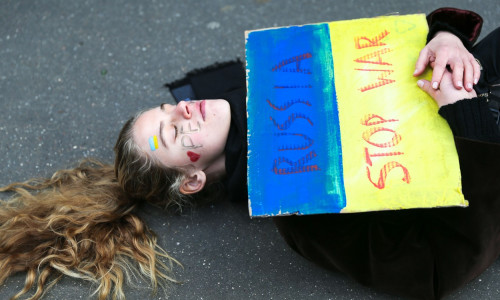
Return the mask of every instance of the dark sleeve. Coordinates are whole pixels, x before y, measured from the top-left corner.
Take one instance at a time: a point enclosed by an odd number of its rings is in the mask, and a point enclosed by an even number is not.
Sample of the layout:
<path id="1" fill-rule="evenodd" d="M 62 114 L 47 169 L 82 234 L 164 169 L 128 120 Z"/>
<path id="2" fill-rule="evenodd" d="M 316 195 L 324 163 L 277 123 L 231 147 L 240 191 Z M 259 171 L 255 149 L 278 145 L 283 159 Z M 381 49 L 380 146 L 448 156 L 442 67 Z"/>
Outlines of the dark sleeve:
<path id="1" fill-rule="evenodd" d="M 470 50 L 480 34 L 483 22 L 482 17 L 476 13 L 471 11 L 454 8 L 439 8 L 428 15 L 427 20 L 429 27 L 429 32 L 427 38 L 428 43 L 438 31 L 448 31 L 460 38 L 466 48 Z"/>
<path id="2" fill-rule="evenodd" d="M 482 97 L 477 97 L 475 98 L 462 100 L 455 103 L 443 106 L 439 109 L 439 113 L 448 123 L 454 135 L 454 136 L 482 141 L 500 143 L 500 134 L 499 129 L 493 118 L 492 114 L 490 113 L 488 104 L 486 98 Z"/>

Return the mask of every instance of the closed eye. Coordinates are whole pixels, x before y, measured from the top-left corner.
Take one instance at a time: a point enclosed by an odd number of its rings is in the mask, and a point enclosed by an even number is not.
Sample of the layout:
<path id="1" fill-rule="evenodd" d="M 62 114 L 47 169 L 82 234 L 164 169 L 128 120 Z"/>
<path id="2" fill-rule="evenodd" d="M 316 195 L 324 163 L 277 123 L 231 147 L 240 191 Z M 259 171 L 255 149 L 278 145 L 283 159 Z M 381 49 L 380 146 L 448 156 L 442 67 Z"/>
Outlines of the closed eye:
<path id="1" fill-rule="evenodd" d="M 168 148 L 163 137 L 164 135 L 163 133 L 164 123 L 162 120 L 160 123 L 158 136 L 159 136 L 161 143 L 165 148 Z"/>

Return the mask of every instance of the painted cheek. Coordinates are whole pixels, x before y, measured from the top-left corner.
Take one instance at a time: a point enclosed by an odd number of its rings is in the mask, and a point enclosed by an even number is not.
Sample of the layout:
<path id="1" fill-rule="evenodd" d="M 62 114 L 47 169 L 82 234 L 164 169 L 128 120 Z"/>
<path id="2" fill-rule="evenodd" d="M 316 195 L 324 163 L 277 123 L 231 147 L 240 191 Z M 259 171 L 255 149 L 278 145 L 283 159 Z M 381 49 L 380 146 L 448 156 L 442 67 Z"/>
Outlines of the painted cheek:
<path id="1" fill-rule="evenodd" d="M 201 124 L 198 122 L 195 123 L 197 124 L 194 124 L 191 122 L 190 121 L 186 127 L 182 126 L 181 127 L 180 133 L 183 134 L 189 134 L 199 132 L 201 131 Z"/>
<path id="2" fill-rule="evenodd" d="M 188 150 L 187 154 L 191 161 L 192 162 L 196 162 L 201 156 L 202 155 L 189 151 Z"/>
<path id="3" fill-rule="evenodd" d="M 182 147 L 187 148 L 195 149 L 203 146 L 200 144 L 201 145 L 194 144 L 196 143 L 192 141 L 194 140 L 188 135 L 184 135 L 183 137 L 182 135 L 181 141 Z"/>

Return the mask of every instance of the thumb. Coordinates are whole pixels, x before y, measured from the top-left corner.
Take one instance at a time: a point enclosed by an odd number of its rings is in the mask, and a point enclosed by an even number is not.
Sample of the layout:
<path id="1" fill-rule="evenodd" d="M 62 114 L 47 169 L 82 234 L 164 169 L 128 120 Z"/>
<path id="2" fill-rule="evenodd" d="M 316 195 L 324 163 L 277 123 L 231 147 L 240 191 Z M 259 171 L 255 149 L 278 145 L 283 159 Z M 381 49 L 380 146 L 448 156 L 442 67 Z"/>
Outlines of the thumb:
<path id="1" fill-rule="evenodd" d="M 431 85 L 430 81 L 423 79 L 421 79 L 417 81 L 417 85 L 424 91 L 432 97 L 434 98 L 434 94 L 436 93 L 436 90 L 431 87 Z"/>

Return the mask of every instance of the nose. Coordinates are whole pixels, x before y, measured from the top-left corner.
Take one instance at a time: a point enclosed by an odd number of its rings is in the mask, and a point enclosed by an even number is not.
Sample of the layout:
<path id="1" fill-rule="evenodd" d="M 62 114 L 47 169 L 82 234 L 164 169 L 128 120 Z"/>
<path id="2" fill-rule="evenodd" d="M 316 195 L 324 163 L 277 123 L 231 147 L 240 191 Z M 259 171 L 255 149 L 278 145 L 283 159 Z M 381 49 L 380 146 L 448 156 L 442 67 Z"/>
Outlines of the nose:
<path id="1" fill-rule="evenodd" d="M 189 119 L 191 118 L 192 114 L 189 107 L 189 103 L 186 101 L 181 101 L 177 104 L 176 109 L 177 113 L 181 114 L 184 118 Z"/>

